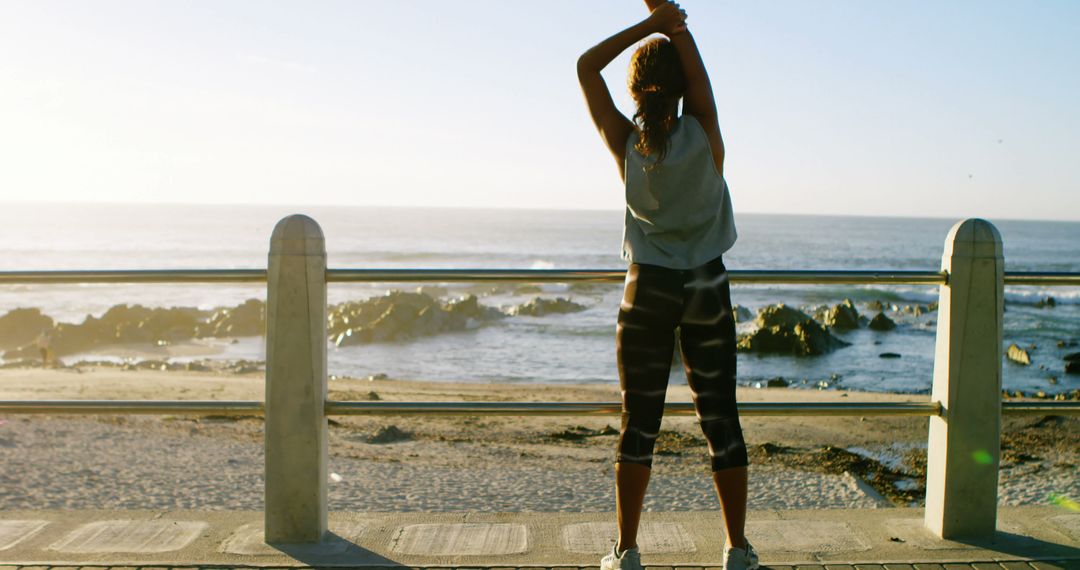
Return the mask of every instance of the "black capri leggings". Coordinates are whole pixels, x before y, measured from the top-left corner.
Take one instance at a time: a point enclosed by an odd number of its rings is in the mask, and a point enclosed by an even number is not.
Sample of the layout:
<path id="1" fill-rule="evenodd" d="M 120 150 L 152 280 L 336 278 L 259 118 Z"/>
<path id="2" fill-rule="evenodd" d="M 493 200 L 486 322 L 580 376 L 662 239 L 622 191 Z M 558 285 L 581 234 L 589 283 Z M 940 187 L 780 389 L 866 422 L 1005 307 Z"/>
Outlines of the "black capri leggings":
<path id="1" fill-rule="evenodd" d="M 720 256 L 694 269 L 680 270 L 632 262 L 628 268 L 623 299 L 619 311 L 616 337 L 617 357 L 622 395 L 622 424 L 616 461 L 651 466 L 654 446 L 660 428 L 674 348 L 676 327 L 679 332 L 682 358 L 701 428 L 707 441 L 713 471 L 748 465 L 747 452 L 739 420 L 735 396 L 736 359 L 735 328 L 727 273 Z"/>

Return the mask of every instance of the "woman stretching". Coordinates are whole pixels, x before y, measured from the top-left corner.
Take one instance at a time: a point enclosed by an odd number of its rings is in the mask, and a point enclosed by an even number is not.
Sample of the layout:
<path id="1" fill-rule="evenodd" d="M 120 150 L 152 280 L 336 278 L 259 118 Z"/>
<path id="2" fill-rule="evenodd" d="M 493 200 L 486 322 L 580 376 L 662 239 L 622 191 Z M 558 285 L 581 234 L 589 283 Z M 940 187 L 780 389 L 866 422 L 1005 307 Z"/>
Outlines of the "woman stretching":
<path id="1" fill-rule="evenodd" d="M 637 531 L 663 410 L 676 333 L 701 428 L 707 440 L 715 488 L 722 508 L 726 533 L 723 568 L 730 570 L 756 569 L 759 559 L 744 536 L 748 460 L 735 400 L 735 328 L 727 274 L 721 255 L 733 245 L 736 234 L 727 186 L 723 176 L 724 150 L 710 81 L 696 45 L 686 25 L 686 14 L 677 4 L 660 0 L 645 0 L 651 11 L 649 17 L 594 46 L 579 58 L 577 72 L 592 119 L 616 162 L 625 185 L 626 209 L 622 258 L 630 262 L 617 321 L 616 345 L 623 414 L 616 461 L 616 502 L 619 536 L 614 550 L 601 561 L 602 570 L 640 570 Z M 647 41 L 634 52 L 627 82 L 637 108 L 632 121 L 617 111 L 600 71 L 627 48 L 656 32 L 665 36 Z"/>

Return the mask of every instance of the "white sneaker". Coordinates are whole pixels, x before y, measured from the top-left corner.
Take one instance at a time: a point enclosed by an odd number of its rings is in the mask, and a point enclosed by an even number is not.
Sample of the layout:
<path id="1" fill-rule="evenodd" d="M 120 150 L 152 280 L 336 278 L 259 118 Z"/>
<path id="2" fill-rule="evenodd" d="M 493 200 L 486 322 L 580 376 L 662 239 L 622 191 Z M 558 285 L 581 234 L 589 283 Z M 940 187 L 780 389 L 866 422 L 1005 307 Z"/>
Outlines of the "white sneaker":
<path id="1" fill-rule="evenodd" d="M 747 540 L 745 549 L 725 547 L 724 554 L 724 570 L 757 570 L 759 567 L 759 560 L 756 552 Z"/>
<path id="2" fill-rule="evenodd" d="M 613 546 L 612 552 L 604 557 L 601 561 L 600 570 L 643 570 L 640 560 L 640 554 L 637 547 L 632 548 L 622 552 L 621 555 L 616 551 L 616 547 Z"/>

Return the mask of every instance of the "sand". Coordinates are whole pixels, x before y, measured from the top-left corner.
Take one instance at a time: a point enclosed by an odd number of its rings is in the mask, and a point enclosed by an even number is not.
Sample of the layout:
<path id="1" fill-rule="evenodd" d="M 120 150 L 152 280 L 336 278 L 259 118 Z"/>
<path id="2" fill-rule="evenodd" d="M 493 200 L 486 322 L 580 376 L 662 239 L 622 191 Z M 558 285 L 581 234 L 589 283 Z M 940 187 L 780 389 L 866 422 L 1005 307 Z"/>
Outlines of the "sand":
<path id="1" fill-rule="evenodd" d="M 613 462 L 618 417 L 332 417 L 330 421 L 331 510 L 386 511 L 610 511 L 614 509 Z M 262 419 L 178 416 L 52 416 L 8 414 L 0 419 L 0 509 L 114 508 L 258 509 L 262 507 Z M 751 453 L 749 507 L 753 509 L 876 507 L 917 504 L 921 497 L 927 418 L 744 417 L 742 422 Z M 262 400 L 264 387 L 261 373 L 126 371 L 113 368 L 0 369 L 0 400 L 66 399 Z M 1006 418 L 1000 483 L 1002 504 L 1045 504 L 1055 495 L 1080 498 L 1080 481 L 1075 467 L 1080 459 L 1080 419 L 1055 417 Z M 331 379 L 330 399 L 408 401 L 618 401 L 617 385 L 505 385 L 386 380 Z M 645 509 L 671 511 L 717 509 L 707 469 L 704 443 L 693 417 L 665 418 Z M 807 390 L 739 388 L 740 401 L 925 401 L 926 396 Z M 690 401 L 688 387 L 672 386 L 667 401 Z"/>

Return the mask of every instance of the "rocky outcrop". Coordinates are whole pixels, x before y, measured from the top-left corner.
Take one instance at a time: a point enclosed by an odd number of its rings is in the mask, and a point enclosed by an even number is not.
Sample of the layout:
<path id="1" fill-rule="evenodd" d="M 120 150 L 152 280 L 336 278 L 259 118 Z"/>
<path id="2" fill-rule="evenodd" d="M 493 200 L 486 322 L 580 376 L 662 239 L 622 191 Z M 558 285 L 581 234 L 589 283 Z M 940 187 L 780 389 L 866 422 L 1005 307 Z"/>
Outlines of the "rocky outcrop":
<path id="1" fill-rule="evenodd" d="M 535 316 L 542 316 L 546 314 L 558 314 L 578 312 L 586 309 L 587 307 L 583 305 L 575 303 L 570 300 L 565 298 L 547 299 L 537 297 L 526 303 L 512 307 L 507 311 L 509 315 L 518 316 L 522 315 Z"/>
<path id="2" fill-rule="evenodd" d="M 850 299 L 845 299 L 843 302 L 828 309 L 821 313 L 819 318 L 823 325 L 829 328 L 845 330 L 855 329 L 859 328 L 859 314 L 853 303 Z"/>
<path id="3" fill-rule="evenodd" d="M 195 337 L 235 337 L 258 336 L 265 334 L 265 305 L 262 301 L 255 299 L 249 299 L 237 307 L 216 309 L 205 322 L 197 326 Z"/>
<path id="4" fill-rule="evenodd" d="M 53 329 L 54 323 L 53 319 L 43 314 L 36 308 L 16 308 L 0 317 L 0 348 L 12 348 L 21 346 L 32 342 L 44 331 Z"/>
<path id="5" fill-rule="evenodd" d="M 807 320 L 811 320 L 809 316 L 801 311 L 789 307 L 784 303 L 764 307 L 759 310 L 756 319 L 756 323 L 759 328 L 765 328 L 777 326 L 786 327 L 791 327 Z"/>
<path id="6" fill-rule="evenodd" d="M 754 314 L 747 308 L 743 306 L 739 305 L 733 305 L 733 311 L 736 323 L 740 323 L 748 321 L 754 319 Z"/>
<path id="7" fill-rule="evenodd" d="M 740 336 L 737 345 L 738 350 L 749 352 L 791 354 L 798 356 L 808 356 L 825 354 L 850 344 L 835 337 L 806 314 L 782 304 L 764 307 L 758 314 L 757 319 L 758 329 L 753 332 Z"/>
<path id="8" fill-rule="evenodd" d="M 132 343 L 137 344 L 163 344 L 193 338 L 204 317 L 204 313 L 194 308 L 149 308 L 139 305 L 118 305 L 112 307 L 99 318 L 89 316 L 80 324 L 59 323 L 52 328 L 50 349 L 56 357 L 82 352 L 100 346 Z M 37 349 L 30 343 L 17 349 L 8 351 L 3 355 L 7 359 L 34 357 Z"/>
<path id="9" fill-rule="evenodd" d="M 391 291 L 384 295 L 357 302 L 342 303 L 331 308 L 328 317 L 328 333 L 335 344 L 340 346 L 404 340 L 446 332 L 464 330 L 477 327 L 482 322 L 505 317 L 498 309 L 481 306 L 474 294 L 444 304 L 427 294 Z"/>
<path id="10" fill-rule="evenodd" d="M 1031 359 L 1028 351 L 1015 344 L 1010 344 L 1006 352 L 1007 359 L 1015 363 L 1023 365 L 1031 365 Z"/>
<path id="11" fill-rule="evenodd" d="M 896 328 L 896 324 L 889 317 L 885 316 L 883 312 L 880 312 L 872 318 L 868 325 L 868 328 L 878 331 L 888 331 Z"/>
<path id="12" fill-rule="evenodd" d="M 1064 359 L 1065 363 L 1065 374 L 1080 374 L 1080 352 L 1076 352 L 1065 355 Z"/>

